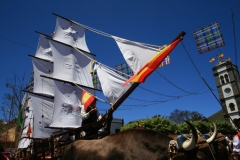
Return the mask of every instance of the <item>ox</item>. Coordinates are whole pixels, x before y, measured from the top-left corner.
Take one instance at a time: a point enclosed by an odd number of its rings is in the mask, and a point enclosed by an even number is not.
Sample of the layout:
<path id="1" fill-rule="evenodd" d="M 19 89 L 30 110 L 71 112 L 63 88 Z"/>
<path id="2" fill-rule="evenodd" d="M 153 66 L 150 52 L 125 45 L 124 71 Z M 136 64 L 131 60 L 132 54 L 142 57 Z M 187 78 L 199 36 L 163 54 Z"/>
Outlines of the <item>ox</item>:
<path id="1" fill-rule="evenodd" d="M 211 137 L 214 137 L 213 140 L 209 141 L 207 141 L 208 145 L 211 149 L 211 151 L 214 156 L 216 160 L 221 159 L 231 160 L 232 158 L 231 151 L 232 153 L 230 146 L 229 148 L 228 143 L 225 137 L 226 136 L 220 133 L 217 134 Z M 205 146 L 203 145 L 205 148 L 207 147 L 205 143 Z"/>
<path id="2" fill-rule="evenodd" d="M 223 159 L 230 160 L 232 159 L 231 154 L 231 150 L 228 145 L 228 143 L 224 135 L 220 133 L 217 133 L 217 128 L 215 124 L 213 124 L 214 126 L 214 132 L 207 134 L 212 136 L 210 138 L 206 140 L 204 136 L 199 132 L 198 135 L 198 142 L 196 146 L 200 147 L 199 148 L 199 151 L 205 150 L 205 153 L 208 149 L 210 151 L 213 157 L 217 160 Z"/>
<path id="3" fill-rule="evenodd" d="M 76 141 L 71 144 L 66 148 L 62 157 L 63 160 L 127 160 L 147 160 L 145 159 L 154 160 L 196 160 L 200 159 L 205 160 L 210 160 L 214 159 L 209 148 L 208 143 L 212 143 L 212 142 L 216 135 L 210 137 L 209 140 L 203 140 L 199 142 L 197 132 L 193 125 L 186 121 L 186 122 L 190 127 L 192 134 L 191 139 L 187 140 L 182 143 L 182 148 L 179 148 L 178 152 L 172 156 L 169 156 L 169 143 L 173 138 L 158 132 L 152 130 L 138 129 L 133 129 L 118 133 L 119 134 L 110 135 L 104 138 L 96 140 L 80 140 Z M 219 156 L 216 160 L 226 160 L 232 158 L 227 156 Z"/>
<path id="4" fill-rule="evenodd" d="M 224 135 L 220 134 L 216 134 L 216 137 L 212 136 L 212 139 L 210 140 L 206 140 L 201 137 L 198 138 L 198 142 L 196 146 L 197 149 L 198 147 L 198 156 L 202 155 L 202 159 L 207 159 L 224 160 L 232 160 L 231 154 L 230 153 L 227 148 L 228 145 Z"/>

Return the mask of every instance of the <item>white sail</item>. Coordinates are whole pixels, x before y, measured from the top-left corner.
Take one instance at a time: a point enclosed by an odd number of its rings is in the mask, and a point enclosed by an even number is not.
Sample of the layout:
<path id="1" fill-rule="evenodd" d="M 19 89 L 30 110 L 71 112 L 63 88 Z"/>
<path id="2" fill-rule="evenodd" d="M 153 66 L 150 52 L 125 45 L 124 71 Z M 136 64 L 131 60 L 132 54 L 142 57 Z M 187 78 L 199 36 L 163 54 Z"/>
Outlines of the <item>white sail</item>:
<path id="1" fill-rule="evenodd" d="M 37 93 L 41 93 L 51 95 L 53 95 L 54 91 L 53 80 L 52 80 L 48 78 L 41 77 L 41 75 L 49 76 L 50 77 L 52 76 L 53 68 L 53 63 L 42 60 L 32 57 L 33 68 L 34 74 L 34 85 L 33 92 Z"/>
<path id="2" fill-rule="evenodd" d="M 50 127 L 54 127 L 59 128 L 57 127 L 66 128 L 75 128 L 80 127 L 82 123 L 82 119 L 80 113 L 82 107 L 81 100 L 82 94 L 82 90 L 79 88 L 75 86 L 69 85 L 69 84 L 57 81 L 54 81 L 55 90 L 54 105 L 54 110 L 52 122 L 51 121 Z M 86 89 L 86 91 L 93 94 L 93 90 Z"/>
<path id="3" fill-rule="evenodd" d="M 78 48 L 83 50 L 87 52 L 90 52 L 86 44 L 85 37 L 85 29 L 77 25 L 76 24 L 62 18 L 58 17 L 57 18 L 57 19 L 55 31 L 53 37 L 53 39 Z"/>
<path id="4" fill-rule="evenodd" d="M 18 148 L 27 148 L 31 142 L 31 139 L 27 138 L 23 138 L 25 137 L 28 137 L 27 133 L 28 127 L 29 124 L 32 129 L 33 125 L 33 114 L 32 109 L 30 103 L 31 103 L 29 99 L 27 99 L 27 93 L 25 93 L 23 100 L 26 100 L 23 102 L 22 100 L 22 104 L 24 104 L 24 122 L 21 138 L 18 144 Z M 32 135 L 29 136 L 32 137 Z"/>
<path id="5" fill-rule="evenodd" d="M 28 115 L 27 113 L 27 118 L 25 120 L 24 127 L 23 129 L 21 138 L 22 138 L 19 142 L 18 147 L 19 148 L 27 148 L 31 142 L 31 139 L 29 138 L 23 138 L 24 137 L 28 137 L 27 135 L 28 125 L 30 125 L 32 129 L 33 125 L 33 115 L 32 111 L 29 111 Z"/>
<path id="6" fill-rule="evenodd" d="M 55 130 L 51 128 L 76 128 L 81 127 L 82 123 L 81 112 L 82 107 L 81 100 L 83 90 L 66 82 L 72 82 L 89 88 L 83 88 L 86 91 L 94 95 L 94 90 L 88 89 L 94 88 L 90 71 L 93 56 L 90 52 L 86 43 L 85 36 L 85 29 L 81 27 L 71 20 L 66 20 L 65 18 L 57 17 L 56 27 L 53 35 L 53 39 L 49 38 L 45 39 L 45 35 L 40 34 L 38 46 L 36 53 L 36 58 L 32 58 L 34 73 L 34 85 L 33 92 L 48 95 L 54 96 L 54 99 L 34 94 L 31 94 L 31 117 L 32 117 L 25 121 L 25 125 L 30 124 L 33 131 L 32 136 L 34 138 L 47 138 L 51 136 Z M 120 49 L 126 61 L 133 71 L 135 73 L 153 57 L 160 50 L 146 46 L 142 44 L 122 39 L 123 38 L 113 37 Z M 127 79 L 113 71 L 102 65 L 97 64 L 95 67 L 97 73 L 101 84 L 104 95 L 108 100 L 109 102 L 113 104 L 117 102 L 131 86 L 133 84 L 130 83 L 123 87 L 122 85 Z M 52 80 L 47 78 L 41 77 L 42 74 L 57 80 Z M 24 131 L 22 136 L 26 136 L 27 130 L 27 126 L 25 131 Z M 54 63 L 47 62 L 43 60 L 48 60 Z M 76 48 L 82 50 L 77 52 Z M 34 124 L 32 124 L 32 118 L 34 119 Z M 58 80 L 62 80 L 66 83 L 58 81 Z M 23 146 L 27 146 L 24 144 L 20 143 Z"/>
<path id="7" fill-rule="evenodd" d="M 34 121 L 33 134 L 32 138 L 47 138 L 51 136 L 54 130 L 52 129 L 44 128 L 47 127 L 51 123 L 53 112 L 53 107 L 54 107 L 52 98 L 45 97 L 33 94 L 29 94 L 31 95 L 31 106 L 33 110 Z"/>
<path id="8" fill-rule="evenodd" d="M 141 69 L 147 62 L 159 52 L 159 50 L 142 44 L 124 39 L 118 37 L 112 36 L 115 40 L 119 48 L 122 53 L 125 60 L 134 73 L 135 73 Z"/>
<path id="9" fill-rule="evenodd" d="M 52 50 L 54 62 L 54 67 L 53 77 L 59 79 L 87 86 L 93 88 L 92 77 L 91 73 L 90 72 L 90 64 L 91 60 L 84 55 L 86 55 L 91 58 L 93 57 L 92 55 L 85 53 L 80 53 L 76 50 L 70 46 L 64 45 L 55 41 L 49 40 Z"/>
<path id="10" fill-rule="evenodd" d="M 123 77 L 115 72 L 109 69 L 102 65 L 96 64 L 94 69 L 97 71 L 97 74 L 101 83 L 102 89 L 105 97 L 108 99 L 109 103 L 110 103 L 114 104 L 128 89 L 132 84 L 130 83 L 123 87 L 122 85 L 127 79 Z"/>
<path id="11" fill-rule="evenodd" d="M 36 57 L 51 61 L 53 60 L 52 55 L 50 44 L 49 45 L 48 39 L 46 39 L 44 35 L 40 34 L 39 36 L 39 40 L 37 50 L 35 54 Z"/>

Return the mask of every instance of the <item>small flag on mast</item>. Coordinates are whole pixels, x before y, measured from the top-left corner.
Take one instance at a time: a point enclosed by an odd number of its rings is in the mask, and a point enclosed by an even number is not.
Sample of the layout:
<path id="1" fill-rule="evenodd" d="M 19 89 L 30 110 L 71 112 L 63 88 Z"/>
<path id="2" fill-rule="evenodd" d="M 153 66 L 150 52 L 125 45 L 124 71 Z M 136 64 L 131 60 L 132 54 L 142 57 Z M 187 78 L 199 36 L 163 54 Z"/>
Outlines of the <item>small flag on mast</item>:
<path id="1" fill-rule="evenodd" d="M 215 58 L 214 57 L 209 60 L 210 63 L 215 61 Z"/>
<path id="2" fill-rule="evenodd" d="M 170 56 L 168 55 L 162 62 L 159 66 L 160 67 L 170 64 Z"/>
<path id="3" fill-rule="evenodd" d="M 224 54 L 222 53 L 218 55 L 218 59 L 222 59 L 224 56 Z"/>
<path id="4" fill-rule="evenodd" d="M 84 89 L 82 92 L 82 103 L 84 106 L 84 110 L 86 110 L 91 103 L 95 100 L 95 97 L 86 91 Z"/>

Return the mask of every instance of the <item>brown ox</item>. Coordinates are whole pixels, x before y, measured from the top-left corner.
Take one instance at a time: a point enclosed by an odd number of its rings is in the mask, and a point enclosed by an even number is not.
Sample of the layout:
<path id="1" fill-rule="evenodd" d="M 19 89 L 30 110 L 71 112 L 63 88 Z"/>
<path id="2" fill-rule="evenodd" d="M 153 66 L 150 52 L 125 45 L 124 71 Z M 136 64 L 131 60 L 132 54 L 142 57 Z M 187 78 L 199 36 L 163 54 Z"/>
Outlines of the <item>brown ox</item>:
<path id="1" fill-rule="evenodd" d="M 174 139 L 168 136 L 152 130 L 138 129 L 133 129 L 129 130 L 105 137 L 105 138 L 97 140 L 82 140 L 76 141 L 66 148 L 62 158 L 64 160 L 170 160 L 196 160 L 200 159 L 205 160 L 212 160 L 214 159 L 208 146 L 206 140 L 202 139 L 202 141 L 198 139 L 197 133 L 194 127 L 188 122 L 187 122 L 190 127 L 192 131 L 192 139 L 188 140 L 183 143 L 183 148 L 179 149 L 177 154 L 175 156 L 171 157 L 168 156 L 168 150 L 169 142 Z M 227 160 L 226 156 L 219 156 L 217 160 Z M 211 136 L 211 141 L 213 138 Z"/>
<path id="2" fill-rule="evenodd" d="M 214 132 L 209 134 L 212 136 L 208 139 L 203 138 L 203 136 L 197 129 L 198 133 L 198 141 L 195 148 L 199 149 L 198 150 L 198 154 L 197 155 L 199 159 L 206 159 L 225 160 L 232 160 L 231 153 L 232 152 L 227 149 L 228 144 L 226 140 L 224 135 L 220 133 L 217 133 L 217 128 L 215 124 L 213 122 L 214 128 Z"/>
<path id="3" fill-rule="evenodd" d="M 199 158 L 202 157 L 202 159 L 207 159 L 224 160 L 232 160 L 232 159 L 231 155 L 226 147 L 228 145 L 224 136 L 220 134 L 218 134 L 216 139 L 215 139 L 209 143 L 207 143 L 205 139 L 201 138 L 198 139 L 198 143 L 197 143 L 196 147 L 198 150 L 198 154 Z"/>
<path id="4" fill-rule="evenodd" d="M 227 149 L 228 145 L 228 144 L 224 135 L 220 133 L 218 133 L 213 140 L 213 141 L 207 143 L 209 144 L 208 147 L 212 148 L 211 149 L 212 153 L 215 157 L 216 160 L 221 159 L 232 160 L 231 153 L 231 149 L 229 150 Z M 208 148 L 207 147 L 207 146 L 204 147 Z"/>

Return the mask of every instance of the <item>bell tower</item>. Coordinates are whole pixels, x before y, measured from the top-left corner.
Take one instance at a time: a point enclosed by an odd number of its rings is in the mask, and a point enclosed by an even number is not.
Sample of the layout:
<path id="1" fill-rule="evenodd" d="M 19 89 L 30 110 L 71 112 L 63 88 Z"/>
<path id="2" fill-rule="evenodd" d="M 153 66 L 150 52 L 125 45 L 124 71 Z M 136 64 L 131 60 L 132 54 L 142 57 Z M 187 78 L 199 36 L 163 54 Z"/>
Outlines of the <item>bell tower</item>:
<path id="1" fill-rule="evenodd" d="M 237 66 L 235 65 L 228 59 L 229 60 L 219 62 L 217 65 L 212 68 L 218 92 L 220 99 L 221 104 L 232 120 L 236 118 L 240 118 L 240 85 L 239 74 Z M 227 114 L 223 115 L 226 119 L 228 118 Z"/>

